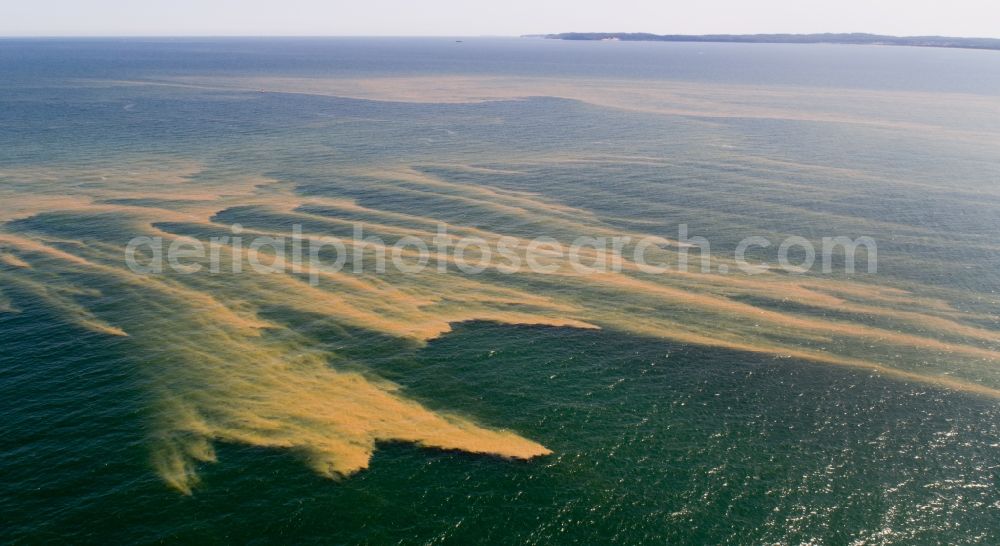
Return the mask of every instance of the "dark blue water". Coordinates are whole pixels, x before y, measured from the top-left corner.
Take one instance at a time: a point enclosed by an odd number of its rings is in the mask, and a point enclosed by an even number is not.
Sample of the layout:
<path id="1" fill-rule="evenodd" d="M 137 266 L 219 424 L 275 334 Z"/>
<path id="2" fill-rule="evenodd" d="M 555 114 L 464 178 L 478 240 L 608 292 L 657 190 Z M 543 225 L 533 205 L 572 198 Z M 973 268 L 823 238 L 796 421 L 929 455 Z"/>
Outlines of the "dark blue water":
<path id="1" fill-rule="evenodd" d="M 821 45 L 605 43 L 510 39 L 124 39 L 0 41 L 0 418 L 0 542 L 259 543 L 991 544 L 1000 541 L 999 301 L 1000 159 L 1000 54 L 988 51 Z M 122 268 L 122 249 L 132 235 L 202 238 L 229 233 L 232 222 L 263 233 L 287 231 L 295 222 L 316 235 L 349 234 L 348 221 L 365 221 L 388 238 L 446 221 L 455 229 L 525 237 L 627 232 L 674 237 L 679 223 L 709 239 L 722 260 L 747 236 L 873 236 L 880 245 L 876 275 L 648 276 L 630 274 L 602 281 L 544 275 L 390 276 L 313 290 L 295 275 L 180 275 L 138 280 Z M 542 444 L 553 453 L 526 461 L 416 445 L 400 430 L 375 435 L 369 468 L 330 480 L 315 463 L 318 454 L 343 455 L 342 439 L 369 439 L 333 422 L 341 415 L 385 422 L 413 408 L 391 405 L 397 398 Z M 435 78 L 463 78 L 453 95 L 516 83 L 527 99 L 444 102 L 420 86 Z M 601 326 L 600 330 L 519 324 L 514 312 L 550 321 L 567 317 Z M 338 96 L 338 81 L 394 78 L 393 86 Z M 191 464 L 192 480 L 179 485 L 163 461 Z M 359 382 L 345 393 L 336 374 L 356 374 Z M 751 255 L 754 261 L 775 261 L 775 247 Z M 422 332 L 442 321 L 453 325 L 436 336 Z M 385 100 L 404 91 L 427 100 Z M 351 398 L 371 388 L 388 398 Z M 528 296 L 562 304 L 556 312 Z"/>
<path id="2" fill-rule="evenodd" d="M 1000 92 L 1000 60 L 994 52 L 928 48 L 810 44 L 795 45 L 775 44 L 570 42 L 557 40 L 497 38 L 464 39 L 460 44 L 449 38 L 334 38 L 120 39 L 97 38 L 93 39 L 5 39 L 0 42 L 0 60 L 7 77 L 28 78 L 74 77 L 85 78 L 118 78 L 141 75 L 239 74 L 321 76 L 460 74 L 662 79 L 733 84 L 817 86 L 916 91 L 961 92 L 994 95 Z"/>

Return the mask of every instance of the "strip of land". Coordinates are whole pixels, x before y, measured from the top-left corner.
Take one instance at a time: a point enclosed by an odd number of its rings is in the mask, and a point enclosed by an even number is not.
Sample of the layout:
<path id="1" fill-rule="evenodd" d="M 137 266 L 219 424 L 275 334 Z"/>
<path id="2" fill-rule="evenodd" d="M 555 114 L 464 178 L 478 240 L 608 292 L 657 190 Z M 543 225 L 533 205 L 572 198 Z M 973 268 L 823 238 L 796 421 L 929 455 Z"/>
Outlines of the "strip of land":
<path id="1" fill-rule="evenodd" d="M 1000 50 L 1000 39 L 990 38 L 968 38 L 933 36 L 920 36 L 902 37 L 861 33 L 786 34 L 762 34 L 740 35 L 724 34 L 702 35 L 661 35 L 646 33 L 593 33 L 572 32 L 565 33 L 525 36 L 560 40 L 621 41 L 706 42 L 751 43 L 786 43 L 807 44 L 818 43 L 868 45 L 883 45 L 929 47 Z"/>

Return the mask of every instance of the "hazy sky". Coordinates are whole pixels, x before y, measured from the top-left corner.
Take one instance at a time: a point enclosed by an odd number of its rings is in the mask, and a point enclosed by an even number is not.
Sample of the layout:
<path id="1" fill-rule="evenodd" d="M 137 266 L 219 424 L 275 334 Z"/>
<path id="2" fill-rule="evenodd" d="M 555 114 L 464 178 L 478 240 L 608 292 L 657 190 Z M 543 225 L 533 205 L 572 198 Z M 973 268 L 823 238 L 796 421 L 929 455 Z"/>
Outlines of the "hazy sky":
<path id="1" fill-rule="evenodd" d="M 476 2 L 469 0 L 99 0 L 0 0 L 0 35 L 466 35 L 512 35 L 574 31 L 635 31 L 695 34 L 707 33 L 830 32 L 858 31 L 900 35 L 932 34 L 962 36 L 1000 37 L 1000 0 L 628 0 L 606 1 L 584 0 L 493 0 Z"/>

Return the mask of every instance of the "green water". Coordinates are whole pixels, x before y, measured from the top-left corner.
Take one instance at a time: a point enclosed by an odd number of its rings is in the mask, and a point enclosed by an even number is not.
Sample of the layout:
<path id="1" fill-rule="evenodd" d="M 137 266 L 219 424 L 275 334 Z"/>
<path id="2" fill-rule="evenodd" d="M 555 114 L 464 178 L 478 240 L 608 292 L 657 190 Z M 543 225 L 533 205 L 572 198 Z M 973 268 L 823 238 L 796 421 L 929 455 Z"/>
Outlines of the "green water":
<path id="1" fill-rule="evenodd" d="M 627 44 L 613 51 L 594 44 L 489 40 L 451 40 L 358 40 L 320 41 L 0 42 L 0 66 L 12 76 L 0 85 L 0 255 L 14 257 L 0 263 L 0 476 L 0 541 L 14 543 L 262 543 L 991 544 L 1000 540 L 998 233 L 1000 226 L 1000 59 L 993 52 L 841 47 L 710 44 Z M 233 222 L 251 233 L 286 233 L 297 223 L 307 234 L 348 236 L 351 222 L 362 222 L 391 242 L 409 231 L 424 237 L 441 221 L 455 229 L 528 238 L 623 233 L 676 237 L 679 224 L 710 240 L 717 270 L 744 237 L 872 236 L 878 243 L 878 272 L 846 275 L 839 255 L 834 272 L 661 276 L 633 273 L 597 279 L 557 275 L 378 275 L 308 286 L 303 275 L 169 274 L 143 280 L 124 270 L 123 246 L 135 235 L 207 237 L 230 234 Z M 539 457 L 503 457 L 467 438 L 448 450 L 415 406 L 486 432 L 503 430 L 552 451 Z M 323 473 L 367 445 L 374 445 L 367 468 Z M 521 98 L 480 102 L 468 98 L 513 88 Z M 450 81 L 447 101 L 420 78 Z M 774 247 L 750 253 L 751 261 L 777 262 Z M 600 329 L 552 327 L 571 319 Z M 382 81 L 360 92 L 342 82 Z"/>

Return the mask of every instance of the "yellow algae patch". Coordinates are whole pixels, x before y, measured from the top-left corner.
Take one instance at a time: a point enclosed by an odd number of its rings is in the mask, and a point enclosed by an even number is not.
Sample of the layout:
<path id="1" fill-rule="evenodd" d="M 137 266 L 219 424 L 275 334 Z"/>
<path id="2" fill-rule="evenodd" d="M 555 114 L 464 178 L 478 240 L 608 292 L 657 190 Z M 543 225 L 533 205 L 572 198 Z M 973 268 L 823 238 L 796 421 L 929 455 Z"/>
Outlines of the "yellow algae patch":
<path id="1" fill-rule="evenodd" d="M 18 308 L 16 308 L 7 296 L 3 291 L 0 285 L 0 313 L 10 313 L 12 314 L 21 312 Z"/>
<path id="2" fill-rule="evenodd" d="M 95 291 L 76 288 L 72 286 L 49 285 L 21 278 L 9 276 L 0 276 L 3 282 L 26 290 L 42 301 L 50 308 L 57 312 L 66 321 L 87 330 L 105 335 L 127 337 L 127 333 L 119 327 L 109 324 L 97 317 L 84 306 L 77 302 L 74 298 L 78 296 L 88 296 L 93 297 L 101 295 Z"/>
<path id="3" fill-rule="evenodd" d="M 321 475 L 340 478 L 367 467 L 378 442 L 403 441 L 427 447 L 526 459 L 550 453 L 543 445 L 509 431 L 490 429 L 460 415 L 428 409 L 394 386 L 369 376 L 338 370 L 338 351 L 302 332 L 293 319 L 318 318 L 336 325 L 399 339 L 415 347 L 450 331 L 454 323 L 475 320 L 581 328 L 604 328 L 661 339 L 860 368 L 893 378 L 999 398 L 1000 391 L 976 374 L 1000 361 L 995 332 L 967 321 L 981 318 L 916 285 L 910 290 L 864 282 L 765 273 L 751 276 L 672 271 L 650 276 L 626 258 L 621 270 L 590 275 L 574 269 L 565 256 L 572 236 L 647 236 L 640 232 L 619 230 L 598 215 L 532 194 L 446 180 L 416 166 L 392 164 L 337 173 L 365 178 L 367 185 L 422 199 L 438 211 L 483 211 L 492 218 L 489 226 L 462 226 L 420 211 L 382 210 L 374 199 L 362 204 L 331 189 L 331 197 L 299 196 L 290 184 L 254 174 L 231 179 L 207 177 L 196 162 L 143 160 L 128 166 L 89 165 L 84 173 L 57 167 L 0 172 L 12 204 L 0 221 L 54 211 L 96 222 L 108 217 L 135 230 L 135 234 L 94 234 L 70 241 L 17 229 L 17 222 L 0 227 L 0 282 L 27 291 L 77 325 L 106 335 L 123 336 L 154 386 L 157 403 L 152 456 L 154 468 L 173 488 L 189 494 L 197 481 L 197 463 L 215 461 L 213 442 L 222 441 L 293 450 Z M 502 239 L 517 241 L 522 264 L 530 230 L 560 239 L 542 261 L 555 267 L 550 271 L 504 271 L 493 261 L 482 276 L 460 272 L 451 256 L 447 275 L 431 267 L 416 274 L 315 270 L 308 266 L 264 275 L 247 266 L 249 250 L 228 240 L 220 245 L 221 272 L 212 272 L 203 258 L 201 272 L 140 275 L 125 268 L 121 235 L 161 237 L 166 245 L 195 233 L 230 236 L 235 232 L 217 220 L 224 210 L 250 208 L 243 236 L 289 236 L 280 230 L 297 222 L 309 226 L 302 240 L 308 245 L 360 221 L 370 235 L 415 237 L 430 244 L 439 225 L 447 226 L 450 237 L 475 236 L 494 247 Z M 86 185 L 68 187 L 64 198 L 32 194 L 33 176 L 53 186 L 68 178 L 88 180 Z M 674 264 L 680 246 L 660 237 L 651 252 Z M 502 177 L 510 171 L 437 163 L 430 167 Z M 948 364 L 910 368 L 898 355 L 937 357 Z M 655 158 L 595 158 L 594 160 L 648 162 Z M 838 312 L 830 316 L 808 313 L 803 308 Z M 417 258 L 411 249 L 401 256 L 411 265 Z M 239 274 L 231 273 L 234 259 L 245 265 Z M 86 302 L 101 300 L 101 310 L 88 309 Z M 586 248 L 580 254 L 589 260 L 598 254 Z M 783 310 L 781 303 L 795 304 L 798 311 Z"/>
<path id="4" fill-rule="evenodd" d="M 27 269 L 32 266 L 17 256 L 12 254 L 4 253 L 0 255 L 0 263 L 4 264 L 11 267 L 18 268 Z"/>
<path id="5" fill-rule="evenodd" d="M 0 248 L 7 246 L 16 248 L 22 251 L 36 253 L 47 257 L 65 261 L 84 266 L 96 266 L 84 258 L 57 248 L 38 240 L 26 237 L 4 233 L 0 232 Z"/>
<path id="6" fill-rule="evenodd" d="M 80 320 L 79 323 L 82 327 L 95 332 L 113 336 L 118 336 L 127 337 L 128 335 L 125 331 L 120 328 L 107 324 L 98 320 L 89 319 L 91 320 Z"/>
<path id="7" fill-rule="evenodd" d="M 295 373 L 265 372 L 251 383 L 244 383 L 246 404 L 228 408 L 214 407 L 212 422 L 203 422 L 186 431 L 184 423 L 177 423 L 176 430 L 210 438 L 265 447 L 288 448 L 302 452 L 315 470 L 328 477 L 345 476 L 366 468 L 378 441 L 403 441 L 429 447 L 526 459 L 550 453 L 545 447 L 509 432 L 485 429 L 465 419 L 433 412 L 355 374 L 335 372 L 318 363 L 309 370 L 299 370 Z M 190 445 L 179 451 L 191 453 Z"/>
<path id="8" fill-rule="evenodd" d="M 415 402 L 402 397 L 395 385 L 371 380 L 356 373 L 339 372 L 330 368 L 324 358 L 295 343 L 284 345 L 238 334 L 212 336 L 203 327 L 204 318 L 197 318 L 186 325 L 159 335 L 148 331 L 136 335 L 138 344 L 170 342 L 171 352 L 156 368 L 152 378 L 163 396 L 158 419 L 160 427 L 155 435 L 154 465 L 170 486 L 188 494 L 196 481 L 195 463 L 215 460 L 210 442 L 215 440 L 291 450 L 302 454 L 312 468 L 326 477 L 343 477 L 366 468 L 378 442 L 401 441 L 434 448 L 486 454 L 509 458 L 526 459 L 550 453 L 544 446 L 507 431 L 486 429 L 462 417 L 432 411 Z M 197 381 L 201 388 L 179 388 L 188 381 Z"/>
<path id="9" fill-rule="evenodd" d="M 702 118 L 753 118 L 852 124 L 887 129 L 928 132 L 952 138 L 981 142 L 985 139 L 997 141 L 1000 135 L 995 131 L 962 130 L 935 123 L 933 114 L 923 121 L 913 112 L 929 112 L 954 118 L 953 105 L 962 104 L 974 112 L 1000 114 L 1000 108 L 988 97 L 973 94 L 821 88 L 797 89 L 791 87 L 703 84 L 689 82 L 616 79 L 587 79 L 567 77 L 508 77 L 461 75 L 437 76 L 394 76 L 363 78 L 329 78 L 182 76 L 161 80 L 116 82 L 123 85 L 155 85 L 330 96 L 396 102 L 449 104 L 521 99 L 544 96 L 577 100 L 600 106 L 630 111 Z M 846 112 L 826 105 L 852 96 L 855 107 L 866 106 L 867 112 Z"/>
<path id="10" fill-rule="evenodd" d="M 90 203 L 90 199 L 51 195 L 36 195 L 29 196 L 12 194 L 8 191 L 0 190 L 0 200 L 3 204 L 0 208 L 0 222 L 4 222 L 31 217 L 37 214 L 57 210 L 78 210 L 85 207 Z"/>

